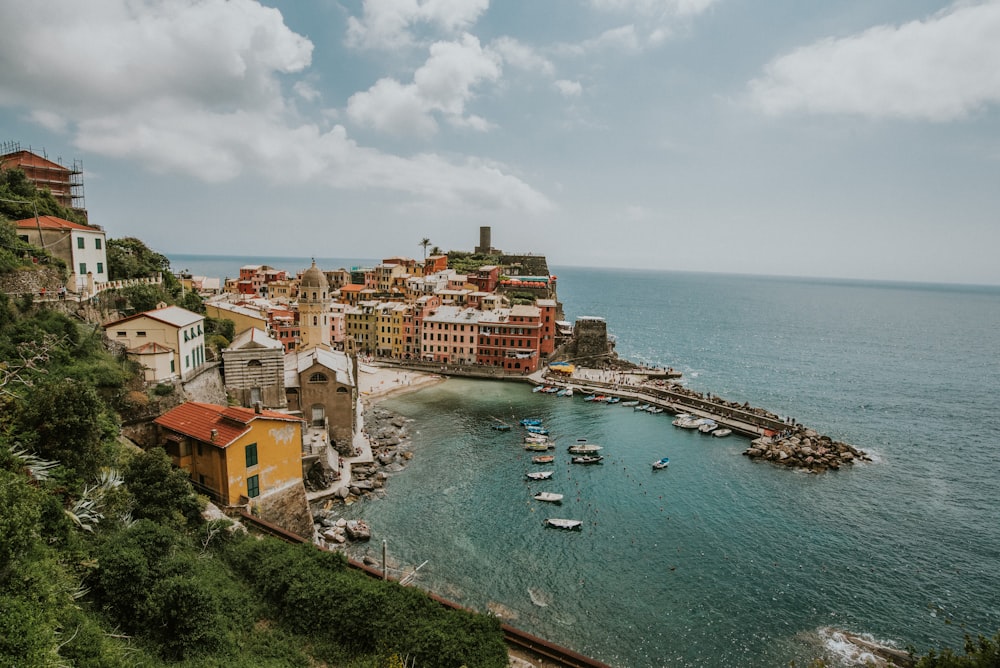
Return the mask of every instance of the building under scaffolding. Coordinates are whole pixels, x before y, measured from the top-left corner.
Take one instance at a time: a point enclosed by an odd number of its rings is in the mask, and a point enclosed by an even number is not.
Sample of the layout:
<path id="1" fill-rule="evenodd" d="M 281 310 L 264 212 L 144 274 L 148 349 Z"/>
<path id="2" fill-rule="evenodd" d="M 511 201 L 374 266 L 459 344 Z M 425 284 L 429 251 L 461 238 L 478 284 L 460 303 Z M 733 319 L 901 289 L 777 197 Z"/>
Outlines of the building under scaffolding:
<path id="1" fill-rule="evenodd" d="M 74 209 L 86 215 L 82 166 L 82 162 L 74 159 L 72 167 L 66 167 L 59 163 L 61 159 L 55 161 L 49 160 L 44 150 L 37 152 L 30 148 L 22 149 L 19 142 L 7 141 L 0 144 L 0 169 L 21 169 L 29 181 L 39 189 L 48 190 L 61 206 Z"/>

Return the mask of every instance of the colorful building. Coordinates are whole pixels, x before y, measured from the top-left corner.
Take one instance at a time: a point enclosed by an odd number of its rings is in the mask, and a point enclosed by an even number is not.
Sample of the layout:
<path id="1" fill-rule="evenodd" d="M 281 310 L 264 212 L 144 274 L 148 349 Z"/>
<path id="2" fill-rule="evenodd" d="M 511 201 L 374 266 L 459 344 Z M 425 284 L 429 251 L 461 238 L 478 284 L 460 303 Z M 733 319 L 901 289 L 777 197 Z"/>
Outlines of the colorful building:
<path id="1" fill-rule="evenodd" d="M 160 441 L 176 466 L 188 472 L 197 488 L 225 507 L 244 506 L 255 499 L 296 486 L 302 486 L 302 418 L 282 413 L 238 407 L 229 407 L 188 401 L 154 420 L 160 431 Z"/>
<path id="2" fill-rule="evenodd" d="M 78 292 L 93 295 L 96 284 L 108 282 L 108 270 L 105 232 L 99 227 L 82 225 L 53 216 L 44 215 L 15 221 L 18 236 L 24 241 L 45 250 L 65 262 L 71 273 L 68 287 Z"/>
<path id="3" fill-rule="evenodd" d="M 171 350 L 173 355 L 169 365 L 169 377 L 187 380 L 197 374 L 206 362 L 205 351 L 204 316 L 176 306 L 163 307 L 104 324 L 104 327 L 109 338 L 126 346 L 129 350 L 140 349 L 147 343 L 156 343 Z M 159 381 L 168 378 L 155 378 Z"/>

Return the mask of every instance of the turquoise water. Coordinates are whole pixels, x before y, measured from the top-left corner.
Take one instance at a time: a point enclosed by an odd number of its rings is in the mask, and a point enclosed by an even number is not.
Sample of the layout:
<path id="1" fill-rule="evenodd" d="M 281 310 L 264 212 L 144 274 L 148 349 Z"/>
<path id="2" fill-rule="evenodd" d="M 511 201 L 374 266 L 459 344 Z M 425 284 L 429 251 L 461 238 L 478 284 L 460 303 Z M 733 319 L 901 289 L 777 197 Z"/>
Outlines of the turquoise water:
<path id="1" fill-rule="evenodd" d="M 376 538 L 366 549 L 377 557 L 385 537 L 392 560 L 411 567 L 426 561 L 416 583 L 470 607 L 504 611 L 514 625 L 618 666 L 780 666 L 821 657 L 849 666 L 824 629 L 844 629 L 919 650 L 961 643 L 963 632 L 993 634 L 1000 624 L 1000 476 L 996 465 L 1000 441 L 1000 288 L 787 279 L 659 272 L 558 268 L 559 295 L 570 321 L 581 315 L 604 316 L 622 357 L 680 369 L 691 388 L 770 408 L 869 451 L 877 461 L 817 477 L 742 458 L 746 440 L 712 438 L 671 427 L 669 417 L 531 393 L 527 385 L 455 380 L 383 404 L 413 419 L 415 457 L 405 471 L 390 478 L 387 498 L 353 505 L 346 512 L 369 520 Z M 519 432 L 501 433 L 488 428 L 495 416 L 513 420 L 537 415 L 561 442 L 551 482 L 525 482 L 524 471 L 539 468 L 521 447 Z M 604 445 L 604 466 L 569 466 L 564 446 L 579 437 Z M 542 526 L 549 515 L 584 520 L 583 532 L 563 532 Z M 561 508 L 536 502 L 530 496 L 539 489 L 566 494 Z M 653 473 L 649 463 L 667 454 L 671 468 Z M 305 268 L 273 258 L 280 268 Z"/>

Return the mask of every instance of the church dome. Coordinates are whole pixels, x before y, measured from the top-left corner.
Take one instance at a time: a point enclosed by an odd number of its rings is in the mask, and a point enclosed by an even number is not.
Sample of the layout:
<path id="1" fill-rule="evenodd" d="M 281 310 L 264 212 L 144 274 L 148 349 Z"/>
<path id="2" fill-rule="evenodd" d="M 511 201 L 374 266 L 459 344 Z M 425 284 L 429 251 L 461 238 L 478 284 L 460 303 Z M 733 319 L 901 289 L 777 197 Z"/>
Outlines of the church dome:
<path id="1" fill-rule="evenodd" d="M 304 272 L 300 280 L 300 294 L 309 291 L 318 291 L 324 293 L 328 290 L 328 283 L 324 274 L 316 265 L 313 260 L 311 267 Z"/>

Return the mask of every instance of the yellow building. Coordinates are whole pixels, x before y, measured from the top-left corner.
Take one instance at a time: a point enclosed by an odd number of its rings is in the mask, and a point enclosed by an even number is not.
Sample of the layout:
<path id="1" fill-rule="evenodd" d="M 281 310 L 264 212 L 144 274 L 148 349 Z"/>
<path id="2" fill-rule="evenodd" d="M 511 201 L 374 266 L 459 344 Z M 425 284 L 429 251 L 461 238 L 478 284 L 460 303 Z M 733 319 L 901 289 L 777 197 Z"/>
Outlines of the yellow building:
<path id="1" fill-rule="evenodd" d="M 243 506 L 255 499 L 303 485 L 302 465 L 303 423 L 300 417 L 272 411 L 189 402 L 171 410 L 155 420 L 160 430 L 160 441 L 176 465 L 189 473 L 196 488 L 210 496 L 224 507 Z"/>
<path id="2" fill-rule="evenodd" d="M 268 327 L 267 315 L 258 309 L 243 305 L 237 305 L 222 301 L 216 302 L 207 301 L 205 305 L 206 313 L 208 317 L 219 319 L 228 319 L 234 323 L 236 333 L 240 333 L 248 329 L 256 328 L 267 331 Z"/>

